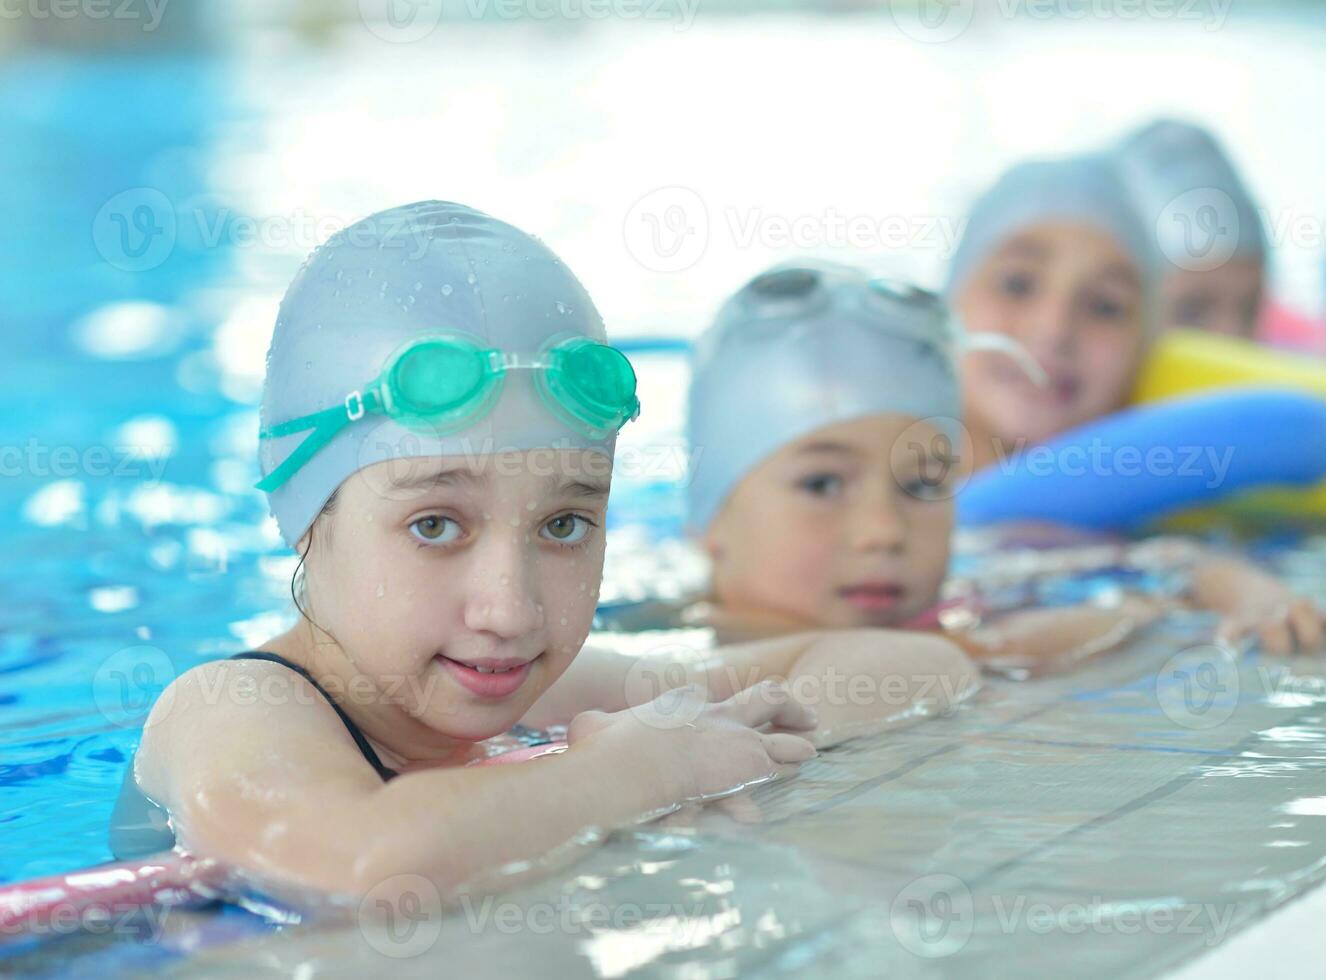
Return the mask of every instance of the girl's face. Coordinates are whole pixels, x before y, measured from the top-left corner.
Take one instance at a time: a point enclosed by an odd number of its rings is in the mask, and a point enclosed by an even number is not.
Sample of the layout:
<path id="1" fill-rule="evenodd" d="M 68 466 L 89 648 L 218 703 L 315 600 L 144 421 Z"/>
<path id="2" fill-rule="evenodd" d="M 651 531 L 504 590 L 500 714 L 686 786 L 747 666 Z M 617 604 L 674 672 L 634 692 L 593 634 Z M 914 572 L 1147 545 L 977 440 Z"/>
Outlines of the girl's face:
<path id="1" fill-rule="evenodd" d="M 1249 337 L 1254 333 L 1261 304 L 1264 278 L 1262 265 L 1258 260 L 1241 258 L 1231 260 L 1214 269 L 1192 271 L 1175 268 L 1166 275 L 1163 282 L 1163 325 L 1194 328 L 1232 336 Z"/>
<path id="2" fill-rule="evenodd" d="M 883 414 L 827 426 L 780 449 L 742 479 L 704 535 L 704 543 L 713 563 L 713 587 L 718 603 L 733 614 L 784 617 L 818 628 L 897 625 L 934 603 L 947 568 L 954 513 L 951 487 L 955 465 L 947 438 L 928 424 L 905 415 Z"/>
<path id="3" fill-rule="evenodd" d="M 305 563 L 309 616 L 333 637 L 340 654 L 385 703 L 396 703 L 430 730 L 466 741 L 479 741 L 510 729 L 571 662 L 587 637 L 595 609 L 604 559 L 604 520 L 612 461 L 591 451 L 549 449 L 465 457 L 440 457 L 387 461 L 361 470 L 343 484 L 326 528 L 318 528 Z"/>
<path id="4" fill-rule="evenodd" d="M 963 365 L 964 407 L 973 426 L 1006 444 L 1022 441 L 1036 442 L 1120 408 L 1126 399 L 1145 346 L 1146 337 L 1141 280 L 1135 264 L 1111 236 L 1083 225 L 1040 223 L 1007 239 L 978 266 L 956 298 L 955 309 L 967 330 L 1005 333 L 1023 344 L 1049 375 L 1049 385 L 1040 388 L 1006 355 L 989 352 L 969 354 Z"/>

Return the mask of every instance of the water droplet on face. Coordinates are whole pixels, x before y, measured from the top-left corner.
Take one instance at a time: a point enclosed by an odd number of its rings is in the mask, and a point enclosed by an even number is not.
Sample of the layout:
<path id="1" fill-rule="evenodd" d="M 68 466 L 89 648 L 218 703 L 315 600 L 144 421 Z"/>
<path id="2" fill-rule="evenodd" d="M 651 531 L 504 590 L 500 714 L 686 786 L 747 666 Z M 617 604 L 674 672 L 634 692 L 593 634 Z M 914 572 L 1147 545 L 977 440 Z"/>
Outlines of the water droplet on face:
<path id="1" fill-rule="evenodd" d="M 473 272 L 472 272 L 467 275 L 467 284 L 473 285 L 477 282 L 477 278 Z"/>
<path id="2" fill-rule="evenodd" d="M 532 511 L 536 509 L 536 503 L 533 501 L 531 501 L 526 504 L 526 511 Z"/>
<path id="3" fill-rule="evenodd" d="M 555 304 L 558 314 L 565 315 L 570 312 L 570 308 L 565 304 L 559 301 Z"/>
<path id="4" fill-rule="evenodd" d="M 374 271 L 371 267 L 367 271 L 367 278 L 372 279 L 374 276 Z"/>
<path id="5" fill-rule="evenodd" d="M 423 289 L 423 284 L 421 281 L 415 283 L 414 288 L 415 293 Z"/>
<path id="6" fill-rule="evenodd" d="M 376 593 L 377 598 L 382 599 L 385 595 L 385 589 L 384 584 L 380 583 L 377 588 Z"/>
<path id="7" fill-rule="evenodd" d="M 506 586 L 510 585 L 511 578 L 508 574 L 503 573 L 499 578 L 499 582 L 502 586 Z"/>
<path id="8" fill-rule="evenodd" d="M 520 524 L 520 519 L 517 517 L 511 517 L 510 523 L 512 527 L 518 527 Z"/>
<path id="9" fill-rule="evenodd" d="M 491 521 L 491 514 L 485 511 L 482 516 L 485 521 Z"/>
<path id="10" fill-rule="evenodd" d="M 442 295 L 447 296 L 451 295 L 453 288 L 450 284 L 444 284 L 441 288 Z"/>
<path id="11" fill-rule="evenodd" d="M 568 620 L 565 616 L 560 619 L 560 626 L 568 626 Z"/>
<path id="12" fill-rule="evenodd" d="M 579 585 L 579 591 L 584 592 L 587 588 L 587 583 L 582 581 Z"/>
<path id="13" fill-rule="evenodd" d="M 311 359 L 310 361 L 306 361 L 304 366 L 306 370 L 310 370 L 312 366 L 312 364 Z"/>

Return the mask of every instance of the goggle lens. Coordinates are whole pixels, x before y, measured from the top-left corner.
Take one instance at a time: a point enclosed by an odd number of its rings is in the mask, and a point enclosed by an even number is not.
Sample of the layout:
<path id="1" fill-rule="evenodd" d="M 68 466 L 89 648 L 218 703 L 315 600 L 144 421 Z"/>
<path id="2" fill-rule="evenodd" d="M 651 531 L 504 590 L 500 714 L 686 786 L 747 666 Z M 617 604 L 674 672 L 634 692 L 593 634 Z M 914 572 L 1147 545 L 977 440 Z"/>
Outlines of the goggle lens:
<path id="1" fill-rule="evenodd" d="M 454 411 L 474 399 L 487 380 L 486 363 L 479 349 L 451 342 L 427 342 L 408 351 L 393 368 L 391 380 L 394 396 L 399 401 L 398 410 L 423 417 L 435 416 Z"/>
<path id="2" fill-rule="evenodd" d="M 617 426 L 629 419 L 635 412 L 637 380 L 629 360 L 618 350 L 590 341 L 573 342 L 551 351 L 551 363 L 547 380 L 552 393 L 562 405 L 573 412 L 581 421 L 596 427 Z"/>

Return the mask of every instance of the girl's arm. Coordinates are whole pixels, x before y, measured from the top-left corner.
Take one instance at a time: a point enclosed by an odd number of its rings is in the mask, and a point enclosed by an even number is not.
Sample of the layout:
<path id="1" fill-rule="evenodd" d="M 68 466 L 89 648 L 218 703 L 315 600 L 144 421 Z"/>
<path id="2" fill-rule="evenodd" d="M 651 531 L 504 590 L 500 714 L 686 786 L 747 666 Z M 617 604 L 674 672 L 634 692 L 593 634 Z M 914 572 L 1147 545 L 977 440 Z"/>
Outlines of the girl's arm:
<path id="1" fill-rule="evenodd" d="M 979 684 L 977 671 L 958 647 L 939 637 L 914 632 L 862 629 L 802 633 L 703 650 L 674 643 L 636 657 L 587 648 L 521 721 L 536 728 L 564 723 L 578 712 L 595 708 L 612 712 L 652 700 L 668 690 L 695 683 L 706 689 L 710 698 L 719 701 L 769 678 L 786 679 L 791 696 L 817 713 L 818 725 L 807 737 L 820 747 L 869 730 L 878 730 L 924 714 L 947 710 L 973 692 Z"/>
<path id="2" fill-rule="evenodd" d="M 264 663 L 222 661 L 187 672 L 164 694 L 148 719 L 135 772 L 143 791 L 168 809 L 181 846 L 249 873 L 275 894 L 288 885 L 350 895 L 383 895 L 421 875 L 445 898 L 511 884 L 513 876 L 492 874 L 515 863 L 536 870 L 560 852 L 572 853 L 588 831 L 611 829 L 663 812 L 689 800 L 724 792 L 780 773 L 783 764 L 801 761 L 814 753 L 802 738 L 753 730 L 770 723 L 789 731 L 810 727 L 804 712 L 763 690 L 719 704 L 708 704 L 697 692 L 685 726 L 649 706 L 616 715 L 592 713 L 574 720 L 566 752 L 526 763 L 488 767 L 456 767 L 407 772 L 385 784 L 365 763 L 336 714 L 305 680 L 299 695 L 268 704 L 250 695 L 263 689 L 263 675 L 285 668 Z M 231 697 L 236 679 L 247 680 L 248 697 Z"/>
<path id="3" fill-rule="evenodd" d="M 1165 607 L 1163 601 L 1130 596 L 1116 607 L 1077 606 L 1016 612 L 971 630 L 946 635 L 975 659 L 992 667 L 1015 672 L 1021 676 L 1034 676 L 1066 667 L 1121 645 L 1160 615 Z"/>
<path id="4" fill-rule="evenodd" d="M 1255 637 L 1267 652 L 1277 654 L 1320 652 L 1323 642 L 1323 613 L 1312 599 L 1298 595 L 1277 578 L 1244 561 L 1207 552 L 1196 564 L 1192 573 L 1190 596 L 1197 606 L 1219 613 L 1222 618 L 1217 636 L 1232 645 Z"/>
<path id="5" fill-rule="evenodd" d="M 1322 648 L 1324 627 L 1322 610 L 1311 599 L 1298 595 L 1279 579 L 1243 559 L 1222 554 L 1210 547 L 1185 538 L 1162 537 L 1133 546 L 1128 553 L 1130 562 L 1145 569 L 1180 570 L 1187 573 L 1187 596 L 1196 607 L 1218 613 L 1222 617 L 1217 637 L 1231 645 L 1255 638 L 1268 653 L 1318 652 Z"/>

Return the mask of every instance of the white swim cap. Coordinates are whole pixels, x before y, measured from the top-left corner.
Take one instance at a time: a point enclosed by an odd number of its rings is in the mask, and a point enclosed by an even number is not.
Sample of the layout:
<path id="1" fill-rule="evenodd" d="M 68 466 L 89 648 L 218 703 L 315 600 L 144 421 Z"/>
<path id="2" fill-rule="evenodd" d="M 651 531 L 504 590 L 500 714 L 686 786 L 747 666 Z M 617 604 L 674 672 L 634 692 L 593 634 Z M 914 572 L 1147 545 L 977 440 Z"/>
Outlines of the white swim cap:
<path id="1" fill-rule="evenodd" d="M 604 325 L 589 296 L 571 271 L 540 241 L 506 223 L 460 204 L 431 201 L 406 205 L 375 214 L 338 233 L 311 255 L 288 289 L 280 309 L 269 352 L 261 415 L 260 459 L 271 510 L 287 543 L 294 547 L 334 491 L 354 472 L 387 459 L 480 454 L 540 448 L 585 448 L 611 456 L 620 422 L 593 431 L 563 413 L 535 371 L 507 369 L 533 365 L 553 344 L 589 341 L 604 343 Z M 456 338 L 474 354 L 462 363 L 489 381 L 487 403 L 451 427 L 414 422 L 381 382 L 385 365 L 422 338 Z M 456 380 L 444 371 L 413 378 L 410 383 L 446 387 Z"/>
<path id="2" fill-rule="evenodd" d="M 1058 159 L 1023 162 L 1009 169 L 974 203 L 958 248 L 949 267 L 944 293 L 950 304 L 978 266 L 1000 244 L 1023 229 L 1042 222 L 1067 221 L 1085 224 L 1111 236 L 1135 262 L 1145 293 L 1150 301 L 1157 273 L 1157 257 L 1152 238 L 1137 211 L 1134 202 L 1108 157 L 1089 154 Z"/>
<path id="3" fill-rule="evenodd" d="M 755 466 L 784 445 L 827 425 L 870 415 L 893 412 L 930 420 L 953 437 L 958 429 L 961 407 L 955 360 L 960 347 L 1017 347 L 1002 337 L 963 338 L 956 334 L 942 302 L 931 292 L 891 280 L 873 280 L 851 268 L 825 264 L 781 265 L 753 279 L 723 305 L 711 327 L 699 338 L 693 354 L 687 426 L 691 464 L 688 488 L 688 528 L 700 533 L 709 525 L 734 487 Z"/>
<path id="4" fill-rule="evenodd" d="M 1116 164 L 1144 219 L 1149 222 L 1160 252 L 1175 266 L 1192 270 L 1212 268 L 1233 257 L 1249 258 L 1264 264 L 1268 251 L 1265 230 L 1255 201 L 1219 143 L 1205 128 L 1172 119 L 1158 119 L 1130 133 L 1112 150 Z"/>

